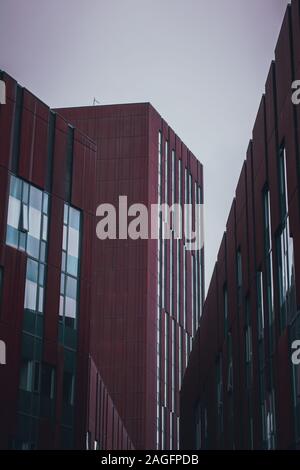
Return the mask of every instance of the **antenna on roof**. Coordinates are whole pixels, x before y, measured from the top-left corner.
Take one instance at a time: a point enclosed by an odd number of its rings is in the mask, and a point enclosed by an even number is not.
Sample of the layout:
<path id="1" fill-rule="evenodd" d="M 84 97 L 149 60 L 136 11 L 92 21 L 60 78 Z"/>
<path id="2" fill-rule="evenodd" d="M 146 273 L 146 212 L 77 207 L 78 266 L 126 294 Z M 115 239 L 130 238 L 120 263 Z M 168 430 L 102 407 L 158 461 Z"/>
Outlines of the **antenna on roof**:
<path id="1" fill-rule="evenodd" d="M 96 104 L 100 105 L 100 103 L 94 96 L 93 101 L 93 106 L 98 105 Z"/>

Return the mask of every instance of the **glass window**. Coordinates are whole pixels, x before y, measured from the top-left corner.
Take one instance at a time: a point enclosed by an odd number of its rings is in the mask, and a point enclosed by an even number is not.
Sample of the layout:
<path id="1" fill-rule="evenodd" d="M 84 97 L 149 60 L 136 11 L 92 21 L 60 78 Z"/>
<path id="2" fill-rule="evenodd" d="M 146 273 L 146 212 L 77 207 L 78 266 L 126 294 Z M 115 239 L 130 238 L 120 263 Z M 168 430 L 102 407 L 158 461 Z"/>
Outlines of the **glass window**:
<path id="1" fill-rule="evenodd" d="M 34 311 L 36 310 L 37 302 L 37 284 L 27 279 L 26 281 L 25 290 L 25 298 L 24 305 L 25 309 L 28 309 Z"/>
<path id="2" fill-rule="evenodd" d="M 173 307 L 173 295 L 174 267 L 173 245 L 173 233 L 171 233 L 171 237 L 169 241 L 169 245 L 170 251 L 169 256 L 170 256 L 169 260 L 170 264 L 170 315 L 172 315 L 174 314 Z"/>
<path id="3" fill-rule="evenodd" d="M 67 204 L 65 204 L 64 211 L 63 239 L 62 244 L 62 260 L 61 271 L 60 302 L 59 312 L 60 320 L 67 328 L 76 329 L 76 324 L 78 305 L 78 280 L 79 262 L 80 240 L 80 232 L 81 216 L 80 212 Z"/>
<path id="4" fill-rule="evenodd" d="M 258 330 L 259 338 L 260 338 L 264 336 L 264 304 L 263 283 L 263 275 L 261 271 L 260 270 L 257 274 L 257 298 L 258 318 Z"/>
<path id="5" fill-rule="evenodd" d="M 177 273 L 176 271 L 177 286 L 176 291 L 177 289 L 177 309 L 176 307 L 177 313 L 177 321 L 179 324 L 180 318 L 180 305 L 181 295 L 180 297 L 181 289 L 181 251 L 180 240 L 177 240 Z"/>
<path id="6" fill-rule="evenodd" d="M 30 186 L 30 205 L 31 207 L 36 209 L 39 212 L 41 212 L 42 208 L 42 192 L 38 189 L 33 186 Z"/>
<path id="7" fill-rule="evenodd" d="M 47 364 L 43 364 L 42 369 L 41 390 L 42 395 L 52 400 L 54 399 L 55 395 L 55 368 Z"/>
<path id="8" fill-rule="evenodd" d="M 31 392 L 39 392 L 40 386 L 40 363 L 36 361 L 23 359 L 21 367 L 20 378 L 20 389 L 24 391 Z"/>
<path id="9" fill-rule="evenodd" d="M 167 406 L 168 400 L 168 384 L 169 364 L 169 319 L 167 314 L 165 312 L 165 342 L 164 340 L 165 346 L 165 370 L 164 385 L 165 391 L 164 389 L 165 402 L 164 402 L 166 407 Z"/>
<path id="10" fill-rule="evenodd" d="M 36 259 L 40 259 L 40 250 L 45 259 L 45 242 L 47 242 L 48 233 L 48 221 L 47 217 L 48 211 L 48 195 L 40 190 L 18 178 L 11 176 L 10 185 L 10 192 L 8 205 L 7 226 L 6 243 L 11 246 L 26 251 L 28 255 Z M 42 225 L 42 210 L 44 211 L 43 226 Z M 45 240 L 41 243 L 41 239 Z"/>
<path id="11" fill-rule="evenodd" d="M 18 229 L 22 232 L 28 232 L 29 230 L 29 214 L 28 207 L 26 204 L 22 203 L 21 206 L 21 210 Z"/>
<path id="12" fill-rule="evenodd" d="M 21 365 L 20 380 L 20 389 L 28 392 L 32 391 L 32 387 L 33 367 L 33 361 L 25 360 L 23 360 Z"/>
<path id="13" fill-rule="evenodd" d="M 271 217 L 270 202 L 270 191 L 267 189 L 265 189 L 264 194 L 264 235 L 265 249 L 266 271 L 267 302 L 268 314 L 269 325 L 270 339 L 270 352 L 273 353 L 275 345 L 275 329 L 274 306 L 274 300 L 273 277 L 272 245 Z"/>
<path id="14" fill-rule="evenodd" d="M 8 217 L 7 222 L 9 226 L 16 229 L 17 231 L 19 228 L 19 224 L 21 208 L 21 201 L 12 196 L 9 197 L 8 213 Z"/>
<path id="15" fill-rule="evenodd" d="M 282 332 L 285 328 L 288 321 L 290 322 L 296 314 L 297 310 L 296 302 L 295 285 L 294 251 L 293 243 L 293 239 L 290 234 L 289 227 L 289 220 L 287 217 L 283 228 L 277 239 L 277 256 L 278 264 L 279 286 L 280 308 L 280 328 Z"/>
<path id="16" fill-rule="evenodd" d="M 240 249 L 237 252 L 237 278 L 238 296 L 238 300 L 240 306 L 242 303 L 242 257 Z"/>
<path id="17" fill-rule="evenodd" d="M 286 156 L 286 150 L 284 146 L 282 146 L 279 153 L 279 184 L 280 192 L 281 214 L 283 220 L 288 212 L 288 192 L 287 179 Z"/>
<path id="18" fill-rule="evenodd" d="M 168 201 L 168 154 L 169 148 L 168 141 L 166 141 L 165 144 L 165 202 L 167 205 Z"/>
<path id="19" fill-rule="evenodd" d="M 226 283 L 223 288 L 223 303 L 224 321 L 224 337 L 227 337 L 228 331 L 229 320 L 228 317 L 228 291 Z"/>

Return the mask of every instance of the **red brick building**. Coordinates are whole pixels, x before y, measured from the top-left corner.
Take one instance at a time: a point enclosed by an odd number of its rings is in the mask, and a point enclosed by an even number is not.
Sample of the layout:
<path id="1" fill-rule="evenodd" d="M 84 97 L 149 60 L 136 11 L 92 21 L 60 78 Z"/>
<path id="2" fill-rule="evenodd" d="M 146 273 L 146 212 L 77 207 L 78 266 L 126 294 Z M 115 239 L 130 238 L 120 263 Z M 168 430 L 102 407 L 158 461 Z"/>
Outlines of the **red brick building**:
<path id="1" fill-rule="evenodd" d="M 293 340 L 300 339 L 300 163 L 300 107 L 292 104 L 292 82 L 300 77 L 300 1 L 293 0 L 286 11 L 275 52 L 275 60 L 271 65 L 262 99 L 228 219 L 205 304 L 203 313 L 181 392 L 181 449 L 247 449 L 300 448 L 300 366 L 293 365 L 291 360 Z"/>
<path id="2" fill-rule="evenodd" d="M 93 309 L 92 296 L 94 279 L 95 213 L 96 163 L 96 145 L 90 138 L 84 135 L 2 71 L 0 78 L 6 85 L 6 104 L 0 104 L 0 297 L 0 339 L 6 343 L 6 365 L 0 365 L 0 449 L 70 448 L 99 447 L 104 445 L 108 448 L 132 448 L 131 442 L 97 371 L 90 368 L 90 329 Z M 90 441 L 87 432 L 91 422 L 88 414 L 92 409 L 89 399 L 95 382 L 97 386 L 97 403 L 102 404 L 93 414 L 93 420 L 102 431 L 101 440 Z"/>
<path id="3" fill-rule="evenodd" d="M 197 328 L 202 310 L 204 280 L 203 275 L 203 250 L 188 251 L 184 240 L 96 240 L 95 295 L 96 312 L 92 328 L 91 353 L 110 394 L 136 448 L 145 449 L 176 449 L 179 445 L 179 389 L 191 347 L 193 333 Z M 189 202 L 194 205 L 203 202 L 203 183 L 202 166 L 174 132 L 149 103 L 138 104 L 98 106 L 57 110 L 78 128 L 95 140 L 97 147 L 96 198 L 97 204 L 108 203 L 118 207 L 119 195 L 128 196 L 128 204 L 143 203 L 148 209 L 155 203 Z"/>

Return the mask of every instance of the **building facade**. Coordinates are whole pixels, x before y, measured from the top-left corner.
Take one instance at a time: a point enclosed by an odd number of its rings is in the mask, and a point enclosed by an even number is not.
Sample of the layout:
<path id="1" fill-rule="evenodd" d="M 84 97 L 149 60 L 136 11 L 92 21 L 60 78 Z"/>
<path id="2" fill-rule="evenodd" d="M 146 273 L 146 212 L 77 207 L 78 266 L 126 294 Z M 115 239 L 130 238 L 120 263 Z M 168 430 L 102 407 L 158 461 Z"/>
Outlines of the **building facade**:
<path id="1" fill-rule="evenodd" d="M 188 251 L 185 239 L 175 239 L 173 232 L 170 239 L 164 239 L 164 214 L 160 214 L 157 221 L 159 233 L 158 239 L 143 239 L 133 240 L 124 236 L 115 240 L 96 240 L 95 304 L 98 314 L 93 318 L 91 354 L 136 448 L 143 449 L 177 449 L 179 445 L 179 390 L 191 347 L 193 334 L 197 328 L 202 310 L 204 281 L 203 276 L 203 249 Z M 163 119 L 149 103 L 61 109 L 57 111 L 97 142 L 97 170 L 96 199 L 98 205 L 106 203 L 119 208 L 119 196 L 127 196 L 128 206 L 142 202 L 149 211 L 152 204 L 165 203 L 193 204 L 192 224 L 195 229 L 195 203 L 203 203 L 203 185 L 202 166 Z"/>
<path id="2" fill-rule="evenodd" d="M 221 244 L 200 323 L 181 392 L 181 449 L 287 449 L 300 447 L 300 365 L 292 364 L 292 342 L 300 339 L 300 166 L 300 108 L 292 103 L 292 82 L 300 78 L 300 1 L 293 0 L 286 11 L 275 52 L 275 60 L 270 67 L 264 95 L 261 101 L 248 150 L 229 215 L 225 233 Z"/>
<path id="3" fill-rule="evenodd" d="M 96 147 L 94 142 L 72 126 L 9 76 L 2 71 L 0 77 L 6 100 L 0 106 L 0 264 L 0 339 L 6 347 L 6 364 L 0 365 L 0 449 L 41 449 L 99 447 L 106 437 L 108 446 L 114 446 L 111 436 L 114 432 L 112 422 L 117 416 L 114 406 L 103 390 L 103 410 L 95 410 L 94 419 L 103 430 L 102 440 L 88 442 L 88 436 L 91 382 L 104 388 L 98 373 L 91 376 L 90 361 L 90 328 L 93 310 L 92 295 L 94 278 L 93 257 L 95 242 L 95 225 Z M 132 443 L 128 437 L 118 441 L 119 445 L 130 448 Z M 124 436 L 121 420 L 117 420 Z"/>

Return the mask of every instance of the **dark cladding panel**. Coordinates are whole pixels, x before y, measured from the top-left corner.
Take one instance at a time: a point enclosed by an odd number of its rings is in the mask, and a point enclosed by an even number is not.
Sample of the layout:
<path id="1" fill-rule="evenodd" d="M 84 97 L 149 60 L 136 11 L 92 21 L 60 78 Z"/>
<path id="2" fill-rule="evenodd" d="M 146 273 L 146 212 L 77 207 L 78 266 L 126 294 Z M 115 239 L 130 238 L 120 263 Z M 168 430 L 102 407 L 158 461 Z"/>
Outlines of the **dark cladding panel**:
<path id="1" fill-rule="evenodd" d="M 4 73 L 2 78 L 5 82 L 6 86 L 6 105 L 0 105 L 0 127 L 1 131 L 0 148 L 0 165 L 5 167 L 9 169 L 12 150 L 11 145 L 12 136 L 14 127 L 14 122 L 16 95 L 17 86 L 15 81 L 12 78 L 5 74 Z"/>
<path id="2" fill-rule="evenodd" d="M 56 117 L 55 142 L 54 148 L 53 165 L 53 194 L 59 197 L 64 200 L 65 196 L 66 169 L 67 167 L 67 141 L 68 125 L 58 114 Z"/>
<path id="3" fill-rule="evenodd" d="M 254 202 L 255 214 L 255 228 L 256 230 L 255 234 L 256 240 L 261 240 L 263 236 L 263 191 L 267 182 L 266 153 L 265 128 L 265 101 L 264 97 L 262 98 L 253 131 L 252 153 L 253 161 Z M 258 266 L 262 264 L 263 258 L 263 243 L 257 243 L 256 248 L 256 258 Z"/>
<path id="4" fill-rule="evenodd" d="M 226 228 L 226 238 L 227 258 L 228 262 L 227 267 L 228 298 L 229 315 L 229 319 L 230 327 L 236 316 L 237 312 L 237 291 L 236 287 L 237 277 L 237 257 L 236 234 L 235 228 L 236 220 L 236 207 L 234 199 L 230 212 Z"/>
<path id="5" fill-rule="evenodd" d="M 49 116 L 49 108 L 41 102 L 37 101 L 36 100 L 35 120 L 35 130 L 33 150 L 32 175 L 32 182 L 39 187 L 45 188 L 46 183 L 46 175 L 48 159 L 48 138 Z"/>

